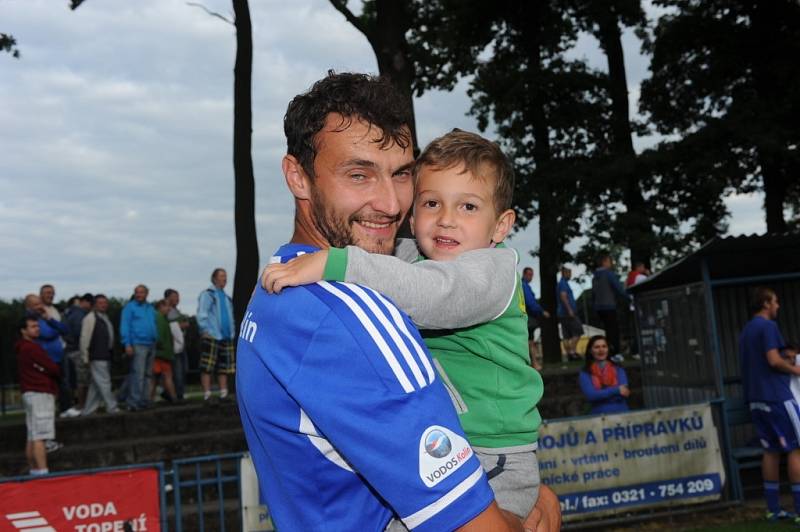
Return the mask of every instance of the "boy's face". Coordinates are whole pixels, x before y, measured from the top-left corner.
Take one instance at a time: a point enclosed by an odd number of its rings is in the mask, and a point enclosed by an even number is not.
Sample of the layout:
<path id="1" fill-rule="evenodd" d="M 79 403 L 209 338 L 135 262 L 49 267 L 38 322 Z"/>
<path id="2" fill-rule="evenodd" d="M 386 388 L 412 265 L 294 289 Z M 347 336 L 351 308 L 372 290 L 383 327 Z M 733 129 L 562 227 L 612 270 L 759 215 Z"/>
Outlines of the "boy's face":
<path id="1" fill-rule="evenodd" d="M 419 173 L 411 227 L 420 249 L 427 258 L 442 261 L 452 260 L 466 251 L 490 247 L 492 242 L 499 243 L 505 238 L 513 225 L 515 216 L 511 209 L 499 215 L 494 210 L 494 178 L 477 178 L 462 165 L 446 169 L 440 169 L 423 166 Z"/>
<path id="2" fill-rule="evenodd" d="M 785 358 L 793 364 L 795 364 L 796 358 L 796 354 L 797 356 L 798 352 L 792 349 L 786 348 L 788 349 L 784 349 L 783 354 L 784 358 Z"/>

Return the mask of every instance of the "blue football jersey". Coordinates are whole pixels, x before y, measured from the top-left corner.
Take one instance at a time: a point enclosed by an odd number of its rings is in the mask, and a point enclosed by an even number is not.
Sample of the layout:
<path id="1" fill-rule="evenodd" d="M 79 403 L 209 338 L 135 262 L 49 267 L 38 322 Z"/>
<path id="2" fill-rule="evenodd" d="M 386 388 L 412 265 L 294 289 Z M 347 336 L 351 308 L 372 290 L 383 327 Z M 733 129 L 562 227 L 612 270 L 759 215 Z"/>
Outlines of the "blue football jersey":
<path id="1" fill-rule="evenodd" d="M 436 374 L 426 347 L 410 319 L 384 296 L 368 288 L 348 283 L 323 282 L 284 290 L 278 295 L 270 295 L 259 286 L 250 303 L 241 326 L 237 352 L 237 395 L 243 426 L 259 481 L 261 496 L 280 531 L 382 531 L 393 517 L 401 518 L 409 529 L 425 531 L 452 530 L 473 519 L 491 503 L 494 497 L 485 475 L 465 437 L 448 394 Z M 286 262 L 299 254 L 317 251 L 314 247 L 290 244 L 281 247 L 272 261 Z"/>

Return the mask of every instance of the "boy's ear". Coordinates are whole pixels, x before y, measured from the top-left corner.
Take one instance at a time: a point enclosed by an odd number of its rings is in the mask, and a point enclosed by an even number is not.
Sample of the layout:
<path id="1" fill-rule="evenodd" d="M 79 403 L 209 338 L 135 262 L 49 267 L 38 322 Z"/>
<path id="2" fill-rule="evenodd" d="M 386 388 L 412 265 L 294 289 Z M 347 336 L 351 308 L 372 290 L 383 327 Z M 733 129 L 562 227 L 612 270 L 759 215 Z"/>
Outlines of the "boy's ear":
<path id="1" fill-rule="evenodd" d="M 516 218 L 515 211 L 511 209 L 505 211 L 498 217 L 492 238 L 492 242 L 499 243 L 505 239 L 513 227 Z"/>
<path id="2" fill-rule="evenodd" d="M 286 154 L 282 160 L 282 170 L 284 174 L 287 185 L 289 189 L 296 199 L 310 199 L 311 193 L 311 184 L 310 180 L 302 166 L 294 156 Z"/>
<path id="3" fill-rule="evenodd" d="M 409 215 L 409 225 L 412 236 L 417 236 L 415 235 L 414 224 L 414 216 L 412 211 L 412 214 Z"/>

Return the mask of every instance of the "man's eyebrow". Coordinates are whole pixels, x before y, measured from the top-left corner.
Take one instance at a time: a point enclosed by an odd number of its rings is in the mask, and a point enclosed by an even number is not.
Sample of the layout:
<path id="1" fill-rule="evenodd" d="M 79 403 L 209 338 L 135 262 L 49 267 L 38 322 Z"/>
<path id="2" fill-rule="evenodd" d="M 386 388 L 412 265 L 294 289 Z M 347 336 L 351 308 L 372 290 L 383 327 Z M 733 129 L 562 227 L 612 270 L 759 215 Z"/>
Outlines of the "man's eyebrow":
<path id="1" fill-rule="evenodd" d="M 376 168 L 377 166 L 375 162 L 369 160 L 363 159 L 350 159 L 340 163 L 338 166 L 342 168 L 347 167 L 361 167 Z"/>

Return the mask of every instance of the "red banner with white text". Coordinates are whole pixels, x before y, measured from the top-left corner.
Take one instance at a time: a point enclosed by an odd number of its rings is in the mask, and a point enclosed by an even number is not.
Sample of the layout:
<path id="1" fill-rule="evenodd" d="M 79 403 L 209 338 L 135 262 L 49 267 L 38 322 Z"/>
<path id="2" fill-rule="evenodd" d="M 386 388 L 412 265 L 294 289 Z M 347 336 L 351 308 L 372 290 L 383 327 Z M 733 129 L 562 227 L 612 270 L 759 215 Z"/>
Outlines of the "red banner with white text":
<path id="1" fill-rule="evenodd" d="M 129 469 L 88 474 L 62 476 L 13 482 L 0 483 L 0 530 L 35 530 L 43 532 L 70 531 L 80 532 L 145 531 L 160 531 L 159 474 L 157 469 Z"/>

